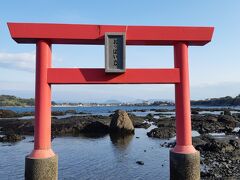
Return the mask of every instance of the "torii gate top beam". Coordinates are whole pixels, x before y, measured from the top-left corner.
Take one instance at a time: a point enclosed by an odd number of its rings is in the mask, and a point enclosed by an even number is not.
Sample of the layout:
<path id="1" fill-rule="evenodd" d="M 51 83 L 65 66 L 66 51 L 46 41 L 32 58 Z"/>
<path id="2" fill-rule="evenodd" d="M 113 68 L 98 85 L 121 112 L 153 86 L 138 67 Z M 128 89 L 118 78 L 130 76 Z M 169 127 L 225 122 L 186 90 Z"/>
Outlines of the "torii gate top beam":
<path id="1" fill-rule="evenodd" d="M 12 37 L 16 42 L 21 43 L 35 43 L 39 40 L 46 40 L 53 44 L 83 44 L 104 45 L 104 36 L 106 32 L 126 32 L 126 45 L 173 45 L 178 42 L 183 42 L 189 45 L 198 46 L 202 46 L 206 44 L 211 41 L 213 33 L 214 27 L 195 27 L 173 26 L 132 26 L 98 25 L 67 24 L 59 24 L 37 23 L 7 23 Z"/>

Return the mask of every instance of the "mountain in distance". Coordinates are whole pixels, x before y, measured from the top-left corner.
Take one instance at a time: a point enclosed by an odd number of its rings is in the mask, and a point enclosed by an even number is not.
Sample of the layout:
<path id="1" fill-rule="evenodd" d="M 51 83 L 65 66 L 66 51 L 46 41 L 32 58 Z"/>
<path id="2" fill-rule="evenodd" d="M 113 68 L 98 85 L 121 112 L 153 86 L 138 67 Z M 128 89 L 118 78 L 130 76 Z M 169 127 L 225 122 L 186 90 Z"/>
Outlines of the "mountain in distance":
<path id="1" fill-rule="evenodd" d="M 158 101 L 167 102 L 174 103 L 174 100 L 168 99 L 148 99 L 150 100 L 146 100 L 151 103 Z"/>
<path id="2" fill-rule="evenodd" d="M 136 99 L 127 103 L 136 104 L 142 103 L 146 100 L 141 99 Z"/>
<path id="3" fill-rule="evenodd" d="M 118 100 L 108 100 L 103 103 L 105 104 L 121 104 L 122 102 Z"/>
<path id="4" fill-rule="evenodd" d="M 207 106 L 240 106 L 240 95 L 239 95 L 235 97 L 228 96 L 216 98 L 210 98 L 203 100 L 193 100 L 191 101 L 191 105 Z M 152 105 L 156 106 L 161 105 L 174 105 L 174 101 L 173 100 L 165 99 L 153 99 L 145 100 L 141 99 L 137 99 L 132 101 L 126 102 L 122 102 L 118 100 L 108 100 L 103 103 L 89 103 L 92 104 L 117 104 L 142 105 Z M 0 95 L 0 106 L 34 106 L 34 99 L 32 98 L 22 98 L 10 95 Z M 83 105 L 84 104 L 90 104 L 88 103 L 73 103 L 69 102 L 63 103 L 57 103 L 53 101 L 52 100 L 52 105 L 61 105 L 78 106 L 79 104 Z"/>
<path id="5" fill-rule="evenodd" d="M 134 100 L 123 102 L 119 100 L 108 100 L 103 103 L 108 104 L 120 104 L 124 103 L 131 104 L 140 104 L 144 103 L 148 102 L 146 103 L 162 102 L 173 102 L 173 100 L 165 99 L 151 99 L 147 100 L 141 99 L 136 99 Z"/>

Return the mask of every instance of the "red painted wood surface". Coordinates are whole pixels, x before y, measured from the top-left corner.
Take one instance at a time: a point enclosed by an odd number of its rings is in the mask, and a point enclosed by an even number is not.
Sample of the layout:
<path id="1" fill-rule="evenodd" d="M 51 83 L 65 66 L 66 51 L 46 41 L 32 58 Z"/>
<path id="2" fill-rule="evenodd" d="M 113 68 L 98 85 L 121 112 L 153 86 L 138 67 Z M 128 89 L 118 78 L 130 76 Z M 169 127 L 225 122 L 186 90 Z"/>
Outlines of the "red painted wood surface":
<path id="1" fill-rule="evenodd" d="M 107 32 L 126 32 L 126 41 L 127 45 L 173 45 L 177 42 L 181 41 L 186 43 L 189 45 L 203 45 L 211 41 L 212 36 L 214 28 L 212 27 L 201 27 L 167 26 L 125 26 L 103 25 L 93 25 L 71 24 L 57 24 L 35 23 L 8 23 L 8 25 L 12 38 L 19 43 L 36 43 L 40 39 L 47 40 L 54 44 L 93 44 L 104 45 L 104 34 Z"/>
<path id="2" fill-rule="evenodd" d="M 54 156 L 54 153 L 51 148 L 51 87 L 52 86 L 47 83 L 47 71 L 51 66 L 51 45 L 44 41 L 40 41 L 37 43 L 36 50 L 36 69 L 35 104 L 35 109 L 34 132 L 34 149 L 30 155 L 30 157 L 35 158 L 48 158 Z"/>
<path id="3" fill-rule="evenodd" d="M 179 83 L 180 81 L 179 68 L 171 69 L 127 69 L 125 73 L 119 74 L 110 73 L 105 74 L 105 69 L 72 68 L 48 68 L 48 83 L 53 84 L 166 84 L 170 84 Z"/>
<path id="4" fill-rule="evenodd" d="M 176 84 L 175 87 L 175 96 L 176 118 L 176 145 L 172 151 L 176 153 L 182 153 L 186 154 L 195 153 L 196 151 L 194 147 L 192 145 L 192 138 L 191 117 L 190 95 L 189 75 L 188 50 L 188 46 L 183 43 L 179 43 L 174 46 L 174 60 L 175 68 L 179 68 L 180 72 L 180 79 L 181 83 Z"/>

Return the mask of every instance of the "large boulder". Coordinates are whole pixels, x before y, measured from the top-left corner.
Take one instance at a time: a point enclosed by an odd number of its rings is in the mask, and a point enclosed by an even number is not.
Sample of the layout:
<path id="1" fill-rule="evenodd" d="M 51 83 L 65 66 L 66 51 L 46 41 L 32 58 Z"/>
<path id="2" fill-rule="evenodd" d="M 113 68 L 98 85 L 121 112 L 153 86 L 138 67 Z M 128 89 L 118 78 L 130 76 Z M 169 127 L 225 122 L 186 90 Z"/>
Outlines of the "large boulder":
<path id="1" fill-rule="evenodd" d="M 110 125 L 110 132 L 113 133 L 115 133 L 130 134 L 134 133 L 134 127 L 132 121 L 129 117 L 126 111 L 121 110 L 117 110 L 111 117 L 112 117 Z"/>

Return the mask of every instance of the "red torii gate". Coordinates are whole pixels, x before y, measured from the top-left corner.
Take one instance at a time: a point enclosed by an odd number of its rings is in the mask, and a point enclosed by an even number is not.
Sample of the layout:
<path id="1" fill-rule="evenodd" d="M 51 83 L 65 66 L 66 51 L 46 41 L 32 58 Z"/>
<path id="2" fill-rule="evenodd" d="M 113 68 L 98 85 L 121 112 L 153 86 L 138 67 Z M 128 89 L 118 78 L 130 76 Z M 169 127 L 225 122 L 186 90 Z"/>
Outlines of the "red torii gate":
<path id="1" fill-rule="evenodd" d="M 57 157 L 51 149 L 51 85 L 54 84 L 175 84 L 176 122 L 176 145 L 170 152 L 170 169 L 171 179 L 200 179 L 199 154 L 192 145 L 189 81 L 188 56 L 188 46 L 202 46 L 211 41 L 214 27 L 196 27 L 152 26 L 123 26 L 101 25 L 63 24 L 28 23 L 7 23 L 12 37 L 18 43 L 27 43 L 36 44 L 36 78 L 35 101 L 35 118 L 34 141 L 34 149 L 30 155 L 26 157 L 25 179 L 36 179 L 40 178 L 51 179 L 57 179 Z M 107 32 L 124 32 L 126 35 L 126 45 L 135 45 L 174 46 L 174 68 L 170 69 L 126 69 L 126 73 L 117 74 L 105 73 L 105 69 L 97 68 L 51 68 L 51 44 L 79 44 L 104 45 L 104 37 Z"/>

